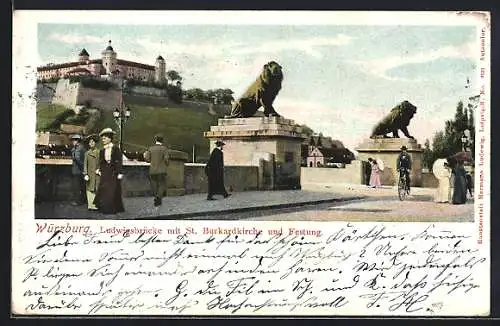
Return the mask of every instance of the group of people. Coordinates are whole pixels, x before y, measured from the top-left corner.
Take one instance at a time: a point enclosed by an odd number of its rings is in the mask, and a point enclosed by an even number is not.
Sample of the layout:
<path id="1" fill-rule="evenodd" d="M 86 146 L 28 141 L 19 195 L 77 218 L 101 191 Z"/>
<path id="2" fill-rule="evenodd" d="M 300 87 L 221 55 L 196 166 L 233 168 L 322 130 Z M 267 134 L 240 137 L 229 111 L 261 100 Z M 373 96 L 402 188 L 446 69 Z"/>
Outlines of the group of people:
<path id="1" fill-rule="evenodd" d="M 451 158 L 436 160 L 433 166 L 433 172 L 439 183 L 434 201 L 440 203 L 451 203 L 457 205 L 466 203 L 467 197 L 467 192 L 472 197 L 472 189 L 473 179 L 471 174 L 467 173 L 461 160 Z M 383 162 L 379 159 L 374 159 L 370 157 L 365 172 L 366 185 L 375 188 L 381 187 L 381 175 L 384 169 Z M 401 151 L 397 159 L 396 168 L 399 173 L 400 179 L 403 173 L 407 181 L 407 190 L 409 193 L 411 180 L 410 178 L 412 166 L 412 160 L 407 150 L 406 146 L 402 146 Z"/>
<path id="2" fill-rule="evenodd" d="M 373 188 L 378 188 L 382 187 L 381 180 L 381 176 L 383 172 L 384 168 L 384 162 L 380 159 L 374 159 L 369 156 L 365 172 L 366 185 Z M 407 147 L 402 145 L 401 151 L 397 159 L 396 165 L 396 169 L 399 173 L 401 178 L 401 175 L 405 175 L 407 182 L 407 191 L 411 190 L 410 189 L 410 173 L 412 166 L 412 162 L 411 157 L 407 151 Z"/>
<path id="3" fill-rule="evenodd" d="M 472 182 L 473 184 L 472 176 L 466 172 L 463 162 L 452 158 L 445 159 L 439 159 L 434 162 L 433 168 L 433 172 L 439 182 L 434 201 L 438 203 L 451 203 L 455 205 L 465 204 L 467 200 L 467 193 L 469 193 L 472 198 Z"/>
<path id="4" fill-rule="evenodd" d="M 75 135 L 71 137 L 73 145 L 71 149 L 72 167 L 72 178 L 73 198 L 72 205 L 77 206 L 87 204 L 89 211 L 99 211 L 105 214 L 115 214 L 125 211 L 122 198 L 123 160 L 123 153 L 113 142 L 115 132 L 110 128 L 105 128 L 97 135 L 90 135 L 84 138 L 80 135 Z M 153 144 L 144 153 L 144 160 L 150 163 L 149 170 L 150 183 L 153 196 L 153 204 L 156 208 L 162 205 L 162 200 L 167 190 L 167 172 L 170 161 L 168 148 L 164 144 L 164 138 L 160 133 L 154 136 Z M 218 140 L 205 167 L 205 172 L 208 179 L 208 191 L 207 200 L 215 200 L 214 195 L 221 195 L 225 198 L 232 196 L 226 190 L 224 183 L 224 170 L 223 147 L 226 144 Z M 97 145 L 100 140 L 102 148 L 98 150 Z"/>
<path id="5" fill-rule="evenodd" d="M 110 128 L 105 128 L 97 135 L 90 135 L 85 138 L 77 134 L 71 137 L 73 145 L 71 150 L 72 164 L 72 177 L 73 199 L 72 205 L 77 206 L 87 203 L 89 211 L 99 211 L 104 214 L 115 214 L 125 211 L 122 196 L 122 186 L 121 182 L 124 176 L 123 169 L 123 153 L 113 142 L 115 132 Z M 155 135 L 154 143 L 144 154 L 145 161 L 150 162 L 149 172 L 155 207 L 161 206 L 162 198 L 166 194 L 167 174 L 167 168 L 169 164 L 169 155 L 167 147 L 163 145 L 163 139 L 162 135 Z M 97 145 L 100 140 L 102 148 L 98 150 Z M 88 149 L 84 148 L 86 143 Z"/>

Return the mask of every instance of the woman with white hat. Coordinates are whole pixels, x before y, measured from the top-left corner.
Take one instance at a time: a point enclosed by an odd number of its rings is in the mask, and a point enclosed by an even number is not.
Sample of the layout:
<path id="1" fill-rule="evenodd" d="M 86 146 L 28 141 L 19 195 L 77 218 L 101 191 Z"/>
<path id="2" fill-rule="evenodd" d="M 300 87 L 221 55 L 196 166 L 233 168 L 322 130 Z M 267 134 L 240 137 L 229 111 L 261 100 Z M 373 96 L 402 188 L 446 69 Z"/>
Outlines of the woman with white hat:
<path id="1" fill-rule="evenodd" d="M 121 212 L 124 212 L 124 207 L 122 197 L 121 181 L 123 177 L 122 165 L 123 163 L 123 155 L 120 149 L 112 143 L 115 132 L 110 128 L 106 128 L 101 131 L 99 135 L 101 139 L 103 146 L 99 153 L 98 169 L 96 172 L 100 177 L 99 184 L 94 202 L 99 211 L 105 214 L 113 214 Z"/>

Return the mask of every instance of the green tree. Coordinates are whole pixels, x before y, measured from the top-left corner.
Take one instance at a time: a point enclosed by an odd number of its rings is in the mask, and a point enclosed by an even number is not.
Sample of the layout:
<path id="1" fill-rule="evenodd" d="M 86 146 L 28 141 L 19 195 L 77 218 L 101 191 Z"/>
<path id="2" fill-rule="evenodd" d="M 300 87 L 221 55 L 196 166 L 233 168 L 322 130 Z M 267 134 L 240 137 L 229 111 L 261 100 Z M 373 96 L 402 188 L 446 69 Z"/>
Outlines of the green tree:
<path id="1" fill-rule="evenodd" d="M 427 147 L 427 141 L 424 150 L 424 161 L 430 169 L 434 161 L 439 158 L 445 158 L 463 150 L 462 138 L 466 129 L 470 129 L 470 140 L 472 144 L 471 149 L 472 154 L 474 153 L 473 148 L 474 136 L 474 125 L 473 110 L 474 104 L 469 103 L 465 109 L 463 102 L 459 101 L 456 108 L 454 119 L 445 121 L 445 130 L 435 133 L 432 143 L 432 151 L 428 145 Z"/>
<path id="2" fill-rule="evenodd" d="M 174 70 L 170 70 L 166 72 L 167 81 L 168 81 L 172 83 L 172 84 L 176 81 L 182 81 L 182 78 L 178 72 Z"/>
<path id="3" fill-rule="evenodd" d="M 434 157 L 434 153 L 431 148 L 429 139 L 426 139 L 425 144 L 424 142 L 423 159 L 424 166 L 430 170 L 432 169 L 432 166 L 435 159 Z"/>
<path id="4" fill-rule="evenodd" d="M 187 100 L 202 101 L 205 97 L 205 93 L 202 89 L 198 88 L 191 88 L 193 89 L 189 89 L 184 92 L 184 98 Z"/>

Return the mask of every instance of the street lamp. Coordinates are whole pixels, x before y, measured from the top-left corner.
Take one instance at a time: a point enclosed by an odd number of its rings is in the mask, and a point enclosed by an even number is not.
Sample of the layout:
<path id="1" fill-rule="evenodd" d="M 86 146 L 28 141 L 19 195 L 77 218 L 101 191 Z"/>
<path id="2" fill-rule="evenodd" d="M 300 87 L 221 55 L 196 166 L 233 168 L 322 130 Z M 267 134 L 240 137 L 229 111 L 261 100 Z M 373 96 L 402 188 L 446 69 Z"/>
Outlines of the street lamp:
<path id="1" fill-rule="evenodd" d="M 470 137 L 470 131 L 469 129 L 465 129 L 461 139 L 462 143 L 462 147 L 464 152 L 466 152 L 468 149 L 468 145 Z"/>
<path id="2" fill-rule="evenodd" d="M 125 108 L 121 107 L 122 108 L 116 108 L 113 112 L 113 117 L 119 128 L 119 148 L 122 149 L 123 135 L 123 131 L 124 125 L 131 115 L 131 112 L 129 108 Z"/>
<path id="3" fill-rule="evenodd" d="M 129 108 L 124 106 L 123 101 L 123 93 L 124 89 L 126 86 L 126 80 L 122 80 L 121 91 L 120 106 L 113 111 L 113 116 L 116 124 L 118 125 L 119 129 L 119 148 L 122 149 L 123 137 L 123 133 L 124 125 L 131 116 L 131 112 Z"/>

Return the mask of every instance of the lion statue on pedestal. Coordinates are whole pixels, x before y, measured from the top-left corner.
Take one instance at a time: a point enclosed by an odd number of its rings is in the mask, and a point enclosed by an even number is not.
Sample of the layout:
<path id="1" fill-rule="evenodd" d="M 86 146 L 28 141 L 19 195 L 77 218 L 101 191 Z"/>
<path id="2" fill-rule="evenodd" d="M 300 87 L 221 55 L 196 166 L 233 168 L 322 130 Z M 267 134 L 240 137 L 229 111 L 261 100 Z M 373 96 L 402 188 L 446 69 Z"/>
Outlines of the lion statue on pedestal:
<path id="1" fill-rule="evenodd" d="M 370 137 L 371 138 L 399 138 L 398 130 L 401 130 L 407 138 L 414 139 L 414 137 L 410 135 L 407 128 L 411 120 L 416 113 L 417 107 L 405 100 L 401 103 L 392 109 L 390 113 L 381 120 L 374 128 Z M 393 137 L 387 136 L 387 134 L 392 132 Z"/>
<path id="2" fill-rule="evenodd" d="M 283 77 L 282 67 L 276 61 L 271 61 L 263 66 L 263 71 L 256 80 L 237 101 L 234 102 L 230 114 L 225 116 L 225 118 L 245 118 L 254 116 L 260 107 L 264 107 L 264 115 L 267 117 L 280 116 L 275 110 L 272 105 L 281 88 Z"/>

